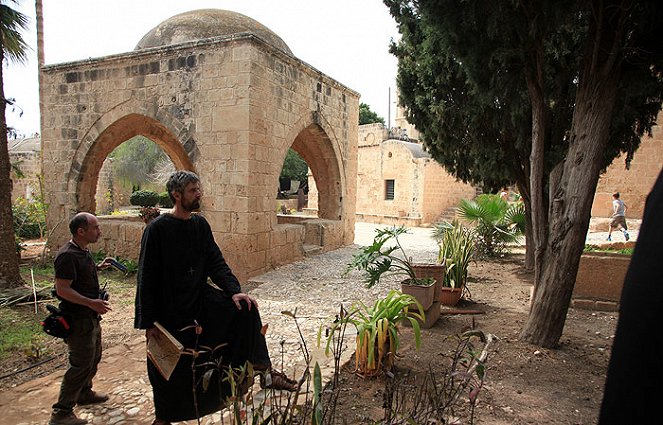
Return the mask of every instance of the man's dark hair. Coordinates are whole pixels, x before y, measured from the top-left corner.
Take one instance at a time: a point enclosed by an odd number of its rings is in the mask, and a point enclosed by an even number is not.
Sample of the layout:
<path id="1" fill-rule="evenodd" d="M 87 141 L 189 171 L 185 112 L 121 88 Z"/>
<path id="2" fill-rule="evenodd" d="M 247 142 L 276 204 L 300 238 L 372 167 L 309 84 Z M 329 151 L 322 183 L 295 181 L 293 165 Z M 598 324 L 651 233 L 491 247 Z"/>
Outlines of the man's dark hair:
<path id="1" fill-rule="evenodd" d="M 78 229 L 80 228 L 87 229 L 88 225 L 88 219 L 87 215 L 83 214 L 76 214 L 71 220 L 69 224 L 69 227 L 71 234 L 75 236 Z"/>
<path id="2" fill-rule="evenodd" d="M 620 197 L 620 193 L 618 192 L 616 192 L 611 195 L 617 199 L 621 198 Z"/>
<path id="3" fill-rule="evenodd" d="M 172 192 L 177 192 L 183 194 L 186 187 L 189 183 L 195 183 L 200 181 L 199 177 L 193 172 L 184 170 L 179 170 L 181 171 L 177 171 L 170 176 L 166 186 L 167 191 L 170 198 L 173 203 L 175 203 L 175 199 Z"/>

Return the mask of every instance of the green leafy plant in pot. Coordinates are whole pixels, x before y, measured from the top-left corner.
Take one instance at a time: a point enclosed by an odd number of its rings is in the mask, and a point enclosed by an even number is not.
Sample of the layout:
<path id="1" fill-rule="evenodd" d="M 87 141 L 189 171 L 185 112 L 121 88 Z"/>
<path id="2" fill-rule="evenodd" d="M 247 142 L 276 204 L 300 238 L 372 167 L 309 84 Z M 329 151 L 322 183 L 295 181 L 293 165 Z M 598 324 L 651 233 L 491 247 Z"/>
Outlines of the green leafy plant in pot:
<path id="1" fill-rule="evenodd" d="M 446 222 L 437 223 L 433 231 L 433 237 L 438 243 L 439 248 L 438 255 L 438 263 L 445 265 L 445 272 L 443 281 L 440 301 L 446 305 L 455 305 L 460 299 L 463 291 L 466 286 L 469 265 L 476 251 L 475 242 L 475 235 L 473 230 L 454 220 L 452 223 Z"/>
<path id="2" fill-rule="evenodd" d="M 424 320 L 424 313 L 421 306 L 414 297 L 392 290 L 385 298 L 379 299 L 370 307 L 359 301 L 352 306 L 349 312 L 343 310 L 327 331 L 325 353 L 329 354 L 333 340 L 338 332 L 342 332 L 346 324 L 351 324 L 357 329 L 355 358 L 356 364 L 355 372 L 365 376 L 374 376 L 391 369 L 400 345 L 398 332 L 400 323 L 407 321 L 412 325 L 416 348 L 420 348 L 420 329 L 419 322 Z M 323 327 L 318 331 L 318 346 L 320 344 Z"/>
<path id="3" fill-rule="evenodd" d="M 381 229 L 376 229 L 376 234 L 371 245 L 362 248 L 354 255 L 352 260 L 348 265 L 343 275 L 345 276 L 354 269 L 364 272 L 365 276 L 364 281 L 369 288 L 378 283 L 385 276 L 403 276 L 401 283 L 402 292 L 415 296 L 426 311 L 434 300 L 435 286 L 435 280 L 431 278 L 418 278 L 411 257 L 407 256 L 399 240 L 399 236 L 408 232 L 406 227 L 402 226 Z M 388 242 L 392 241 L 396 244 L 387 246 Z"/>

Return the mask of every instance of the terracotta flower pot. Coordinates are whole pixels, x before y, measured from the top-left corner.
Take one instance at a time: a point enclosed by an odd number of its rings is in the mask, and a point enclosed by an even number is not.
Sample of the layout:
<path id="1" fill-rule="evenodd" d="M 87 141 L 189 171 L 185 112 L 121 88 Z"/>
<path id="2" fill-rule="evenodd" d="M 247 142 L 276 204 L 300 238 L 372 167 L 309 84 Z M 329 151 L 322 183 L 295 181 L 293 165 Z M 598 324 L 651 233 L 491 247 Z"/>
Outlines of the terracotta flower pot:
<path id="1" fill-rule="evenodd" d="M 441 296 L 441 289 L 443 284 L 445 272 L 445 265 L 441 264 L 418 263 L 411 266 L 417 278 L 431 278 L 435 279 L 436 283 L 436 291 L 434 297 L 435 300 L 439 300 Z"/>
<path id="2" fill-rule="evenodd" d="M 445 287 L 441 287 L 441 293 L 439 299 L 442 305 L 451 306 L 455 306 L 459 301 L 461 297 L 463 289 L 462 287 L 458 288 Z"/>
<path id="3" fill-rule="evenodd" d="M 414 285 L 408 284 L 409 280 L 405 280 L 401 282 L 401 292 L 412 296 L 421 304 L 424 311 L 428 310 L 432 305 L 435 300 L 435 296 L 437 284 L 433 283 L 432 285 L 422 286 L 424 285 Z"/>

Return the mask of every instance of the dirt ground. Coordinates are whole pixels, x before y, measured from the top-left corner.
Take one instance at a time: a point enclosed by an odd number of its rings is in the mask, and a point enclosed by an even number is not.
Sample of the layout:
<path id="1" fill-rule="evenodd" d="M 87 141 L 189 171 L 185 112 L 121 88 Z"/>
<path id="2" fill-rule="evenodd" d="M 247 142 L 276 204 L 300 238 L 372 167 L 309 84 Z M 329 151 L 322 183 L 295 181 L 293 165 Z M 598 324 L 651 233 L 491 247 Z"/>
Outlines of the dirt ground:
<path id="1" fill-rule="evenodd" d="M 498 337 L 489 350 L 485 383 L 475 413 L 475 424 L 596 424 L 617 318 L 617 314 L 570 309 L 559 347 L 553 350 L 536 347 L 518 340 L 519 333 L 526 319 L 531 275 L 522 272 L 523 254 L 513 254 L 501 259 L 474 263 L 469 270 L 471 299 L 462 301 L 460 309 L 482 310 L 482 314 L 443 314 L 434 327 L 422 331 L 421 350 L 415 350 L 411 328 L 401 328 L 401 357 L 396 360 L 396 376 L 422 377 L 429 369 L 441 374 L 449 364 L 449 356 L 456 344 L 447 337 L 474 328 L 493 334 Z M 340 396 L 336 407 L 338 423 L 367 423 L 384 418 L 383 401 L 385 382 L 384 378 L 366 379 L 350 373 L 355 363 L 351 361 L 342 367 Z M 127 323 L 133 321 L 133 278 L 129 277 L 125 289 L 115 294 L 114 310 L 103 321 L 105 348 L 110 349 L 136 339 L 137 334 Z M 63 369 L 66 361 L 62 344 L 54 341 L 49 349 L 55 358 L 42 365 L 0 380 L 0 393 L 11 390 L 21 384 Z M 0 365 L 0 377 L 31 364 L 27 356 L 17 357 Z M 460 423 L 469 423 L 467 403 L 463 401 L 456 413 Z M 335 262 L 347 262 L 353 250 L 347 249 L 335 253 Z M 319 256 L 304 261 L 314 269 Z M 260 278 L 254 286 L 245 289 L 259 289 Z M 305 266 L 299 265 L 296 272 L 302 274 Z"/>
<path id="2" fill-rule="evenodd" d="M 450 357 L 457 343 L 446 337 L 475 328 L 498 337 L 489 352 L 485 385 L 481 391 L 475 413 L 475 424 L 594 424 L 597 420 L 617 317 L 615 313 L 593 312 L 570 309 L 559 347 L 553 350 L 536 347 L 518 340 L 519 334 L 526 319 L 531 276 L 521 272 L 522 255 L 513 255 L 498 261 L 481 261 L 470 268 L 472 300 L 461 302 L 460 309 L 481 309 L 485 314 L 475 315 L 443 315 L 433 328 L 422 331 L 421 350 L 415 350 L 411 329 L 404 328 L 402 334 L 406 343 L 396 364 L 397 375 L 417 376 L 420 381 L 430 367 L 439 373 L 450 364 Z M 352 361 L 345 368 L 341 378 L 342 386 L 349 388 L 342 393 L 337 410 L 339 417 L 351 418 L 350 423 L 362 423 L 385 416 L 382 407 L 386 380 L 363 379 L 349 372 L 354 365 Z M 454 417 L 460 418 L 459 423 L 468 423 L 468 398 L 466 394 Z"/>

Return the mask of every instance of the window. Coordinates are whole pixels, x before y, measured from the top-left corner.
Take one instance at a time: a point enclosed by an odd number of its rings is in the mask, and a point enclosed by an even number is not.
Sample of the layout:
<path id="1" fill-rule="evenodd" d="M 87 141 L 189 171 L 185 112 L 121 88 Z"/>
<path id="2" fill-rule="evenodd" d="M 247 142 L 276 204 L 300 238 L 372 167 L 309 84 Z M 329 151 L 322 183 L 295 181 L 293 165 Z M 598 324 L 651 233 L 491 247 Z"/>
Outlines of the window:
<path id="1" fill-rule="evenodd" d="M 385 200 L 394 200 L 395 182 L 395 180 L 385 180 Z"/>

